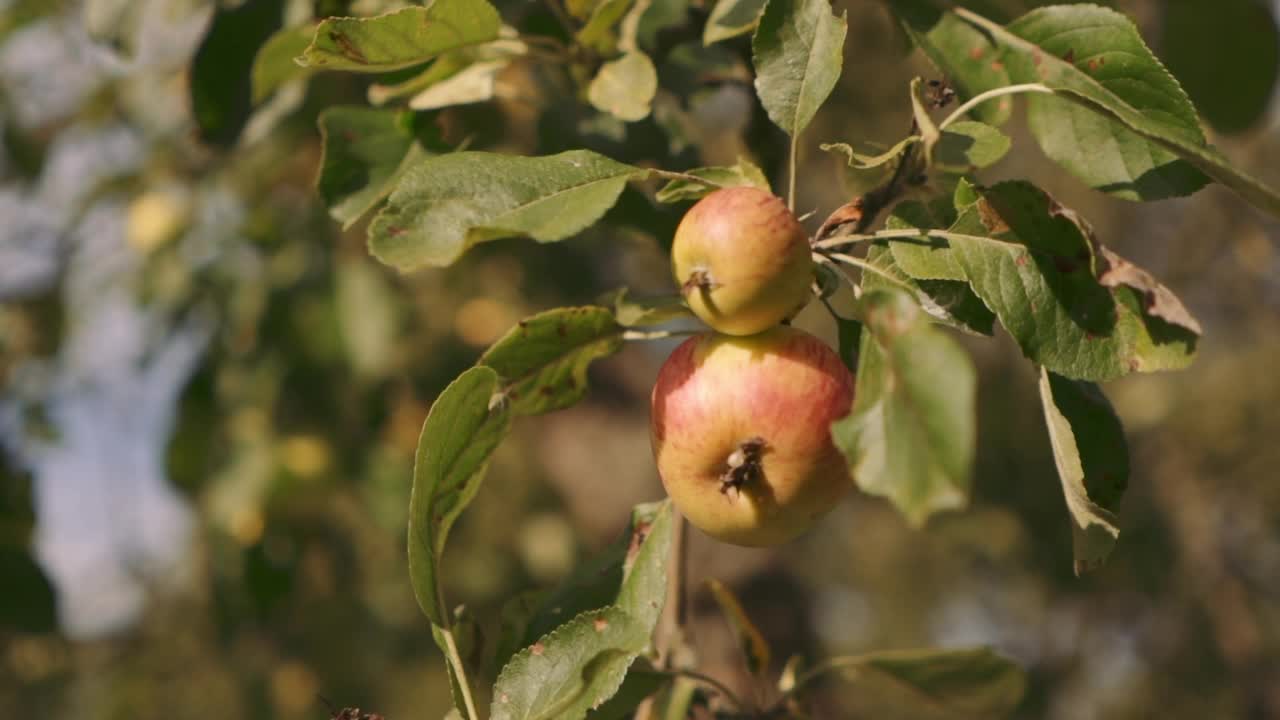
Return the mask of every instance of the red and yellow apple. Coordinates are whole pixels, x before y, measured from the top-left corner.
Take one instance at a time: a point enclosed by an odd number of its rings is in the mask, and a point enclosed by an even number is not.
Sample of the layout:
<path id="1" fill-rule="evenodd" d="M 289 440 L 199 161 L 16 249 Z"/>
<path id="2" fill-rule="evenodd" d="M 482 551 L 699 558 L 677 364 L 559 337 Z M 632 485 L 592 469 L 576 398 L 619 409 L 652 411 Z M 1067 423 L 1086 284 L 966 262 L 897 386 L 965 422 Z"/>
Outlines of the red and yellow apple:
<path id="1" fill-rule="evenodd" d="M 768 546 L 788 541 L 808 529 L 853 486 L 845 459 L 833 445 L 830 424 L 848 414 L 853 400 L 853 378 L 836 354 L 816 337 L 791 327 L 779 326 L 748 338 L 705 333 L 680 344 L 661 368 L 651 398 L 651 440 L 662 482 L 675 505 L 695 527 L 722 541 L 746 546 Z"/>
<path id="2" fill-rule="evenodd" d="M 714 330 L 731 335 L 750 335 L 766 330 L 798 311 L 807 301 L 813 274 L 811 251 L 803 227 L 779 197 L 758 188 L 743 186 L 716 190 L 698 201 L 684 216 L 673 238 L 672 259 L 674 273 L 691 310 Z"/>

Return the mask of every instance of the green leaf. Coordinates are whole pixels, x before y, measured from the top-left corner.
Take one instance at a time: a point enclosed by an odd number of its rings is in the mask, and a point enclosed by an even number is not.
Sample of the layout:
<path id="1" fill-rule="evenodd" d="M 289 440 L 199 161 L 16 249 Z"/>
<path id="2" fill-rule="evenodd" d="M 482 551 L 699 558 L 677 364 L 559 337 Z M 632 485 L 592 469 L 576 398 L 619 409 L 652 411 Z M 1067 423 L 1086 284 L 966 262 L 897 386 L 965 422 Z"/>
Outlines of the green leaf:
<path id="1" fill-rule="evenodd" d="M 1008 26 L 1008 30 L 1035 50 L 1006 53 L 1012 79 L 1022 82 L 1042 82 L 1052 88 L 1083 93 L 1082 97 L 1105 108 L 1111 106 L 1139 116 L 1161 137 L 1173 138 L 1203 150 L 1206 144 L 1193 106 L 1174 78 L 1160 65 L 1128 18 L 1112 10 L 1095 6 L 1060 6 L 1034 10 Z M 1035 95 L 1028 98 L 1028 124 L 1047 155 L 1095 189 L 1129 200 L 1154 200 L 1191 194 L 1208 182 L 1203 174 L 1162 146 L 1088 107 L 1055 96 Z"/>
<path id="2" fill-rule="evenodd" d="M 633 711 L 646 699 L 656 694 L 671 683 L 671 676 L 653 670 L 651 665 L 642 657 L 637 659 L 628 671 L 622 684 L 615 695 L 597 708 L 590 711 L 587 715 L 587 720 L 625 720 L 633 717 Z"/>
<path id="3" fill-rule="evenodd" d="M 917 247 L 910 241 L 894 241 L 887 246 L 875 244 L 867 250 L 866 261 L 880 271 L 879 275 L 863 275 L 863 288 L 886 287 L 912 291 L 921 308 L 935 321 L 969 334 L 990 336 L 994 331 L 995 316 L 973 292 L 967 282 L 942 279 L 914 278 L 897 263 L 896 253 L 907 247 Z"/>
<path id="4" fill-rule="evenodd" d="M 1263 118 L 1270 102 L 1280 68 L 1280 39 L 1272 6 L 1259 0 L 1218 0 L 1214 2 L 1172 2 L 1163 4 L 1160 48 L 1170 70 L 1180 81 L 1207 121 L 1221 133 L 1236 133 L 1247 130 Z"/>
<path id="5" fill-rule="evenodd" d="M 315 33 L 315 24 L 307 24 L 281 29 L 269 38 L 258 51 L 254 59 L 251 73 L 252 99 L 254 104 L 260 103 L 281 86 L 296 80 L 301 80 L 313 73 L 312 69 L 298 65 L 295 60 L 309 45 Z"/>
<path id="6" fill-rule="evenodd" d="M 534 645 L 517 653 L 499 675 L 493 690 L 493 699 L 489 717 L 493 720 L 581 720 L 591 708 L 598 707 L 617 692 L 630 665 L 648 643 L 649 634 L 641 623 L 619 608 L 611 606 L 581 614 L 558 628 Z"/>
<path id="7" fill-rule="evenodd" d="M 697 200 L 719 188 L 741 186 L 749 186 L 771 191 L 769 183 L 762 170 L 750 161 L 740 157 L 735 166 L 723 167 L 718 166 L 695 168 L 684 172 L 683 175 L 697 177 L 700 181 L 687 178 L 677 178 L 670 181 L 656 193 L 656 198 L 659 202 L 668 203 Z"/>
<path id="8" fill-rule="evenodd" d="M 671 509 L 668 501 L 639 506 L 634 510 L 631 531 L 625 536 L 620 558 L 615 551 L 603 572 L 594 568 L 596 575 L 606 575 L 620 567 L 621 584 L 616 584 L 614 604 L 582 612 L 515 655 L 502 671 L 494 688 L 491 720 L 579 720 L 617 692 L 631 663 L 647 647 L 666 595 L 666 564 L 672 530 Z M 559 609 L 567 615 L 582 599 L 581 593 L 559 591 L 550 601 L 565 600 Z"/>
<path id="9" fill-rule="evenodd" d="M 838 346 L 838 352 L 845 365 L 853 372 L 857 372 L 859 347 L 863 330 L 863 325 L 857 321 L 841 317 L 836 317 Z"/>
<path id="10" fill-rule="evenodd" d="M 1113 510 L 1127 486 L 1130 468 L 1126 441 L 1120 421 L 1106 398 L 1095 384 L 1066 379 L 1041 368 L 1039 388 L 1055 461 L 1072 521 L 1072 530 L 1076 573 L 1080 574 L 1100 566 L 1111 551 L 1120 532 Z"/>
<path id="11" fill-rule="evenodd" d="M 970 288 L 963 271 L 952 258 L 946 241 L 933 238 L 903 238 L 888 242 L 887 250 L 877 245 L 869 250 L 867 259 L 905 283 L 918 290 L 922 308 L 937 320 L 962 331 L 989 336 L 994 331 L 995 316 Z M 885 225 L 889 229 L 918 228 L 923 229 L 945 227 L 954 222 L 955 212 L 944 197 L 930 207 L 912 200 L 896 205 Z M 962 187 L 968 184 L 961 179 Z"/>
<path id="12" fill-rule="evenodd" d="M 1234 167 L 1220 152 L 1205 145 L 1198 133 L 1185 126 L 1181 114 L 1148 107 L 1147 102 L 1139 102 L 1138 108 L 1071 64 L 1046 53 L 1036 45 L 977 15 L 960 11 L 969 21 L 986 30 L 1006 47 L 1005 55 L 1011 64 L 1018 63 L 1020 77 L 1038 77 L 1040 82 L 1088 109 L 1104 114 L 1153 144 L 1153 151 L 1134 159 L 1132 145 L 1128 155 L 1120 155 L 1126 168 L 1153 163 L 1159 150 L 1174 152 L 1267 213 L 1280 216 L 1280 195 Z M 1104 190 L 1136 193 L 1146 188 L 1141 182 L 1127 187 L 1122 182 L 1119 186 L 1107 186 Z M 1174 167 L 1175 175 L 1161 180 L 1152 175 L 1148 182 L 1162 183 L 1175 182 L 1184 175 Z M 1190 104 L 1180 93 L 1161 100 L 1170 105 Z M 1151 73 L 1168 77 L 1166 70 L 1152 60 Z M 1129 26 L 1111 34 L 1137 37 L 1137 33 Z M 1098 145 L 1090 145 L 1086 150 L 1098 155 L 1114 155 L 1097 152 Z M 1117 64 L 1124 68 L 1126 63 L 1112 63 L 1112 73 Z M 1097 69 L 1102 73 L 1105 63 Z M 1119 174 L 1120 168 L 1110 168 Z"/>
<path id="13" fill-rule="evenodd" d="M 859 717 L 880 717 L 904 720 L 956 720 L 976 718 L 998 720 L 1012 714 L 1025 692 L 1026 680 L 1023 671 L 1007 659 L 986 648 L 969 649 L 884 651 L 861 656 L 844 666 L 853 668 L 850 678 L 853 687 L 849 692 Z"/>
<path id="14" fill-rule="evenodd" d="M 507 434 L 511 417 L 510 409 L 500 403 L 490 408 L 491 400 L 498 389 L 498 375 L 491 368 L 475 367 L 466 371 L 451 383 L 435 401 L 424 423 L 417 450 L 410 501 L 408 544 L 410 579 L 419 605 L 434 625 L 444 625 L 447 611 L 441 604 L 438 570 L 446 539 L 452 525 L 474 496 L 479 487 L 490 456 Z"/>
<path id="15" fill-rule="evenodd" d="M 934 166 L 945 171 L 962 174 L 990 166 L 1000 160 L 1011 147 L 1011 140 L 998 129 L 983 123 L 971 121 L 959 121 L 952 124 L 942 131 L 939 140 L 933 147 L 933 158 Z"/>
<path id="16" fill-rule="evenodd" d="M 372 18 L 327 18 L 317 27 L 313 40 L 299 58 L 305 65 L 316 70 L 340 70 L 369 73 L 385 72 L 419 64 L 448 51 L 480 44 L 497 39 L 501 22 L 497 10 L 486 0 L 433 0 L 424 7 L 411 6 Z"/>
<path id="17" fill-rule="evenodd" d="M 1009 76 L 995 46 L 984 33 L 949 12 L 943 12 L 934 0 L 890 0 L 890 4 L 909 36 L 940 73 L 946 76 L 951 86 L 962 100 L 967 100 L 984 91 L 1011 84 Z M 1008 97 L 977 106 L 974 113 L 980 120 L 993 125 L 1003 124 L 1011 115 L 1012 101 Z"/>
<path id="18" fill-rule="evenodd" d="M 612 308 L 615 320 L 624 327 L 643 327 L 663 324 L 678 319 L 688 319 L 694 317 L 681 294 L 675 294 L 643 298 L 631 298 L 627 288 L 621 288 L 602 297 L 600 304 Z"/>
<path id="19" fill-rule="evenodd" d="M 565 408 L 579 401 L 585 394 L 587 386 L 586 370 L 593 360 L 613 354 L 622 347 L 622 330 L 609 310 L 601 307 L 586 306 L 549 310 L 521 321 L 487 350 L 477 363 L 496 370 L 503 379 L 503 392 L 515 414 L 534 415 Z"/>
<path id="20" fill-rule="evenodd" d="M 505 666 L 514 654 L 527 645 L 525 641 L 531 622 L 540 606 L 543 593 L 535 590 L 527 590 L 518 593 L 504 602 L 500 612 L 500 627 L 492 659 L 493 672 L 489 677 L 495 677 L 498 670 Z"/>
<path id="21" fill-rule="evenodd" d="M 636 33 L 636 41 L 642 47 L 653 48 L 657 46 L 659 33 L 667 29 L 686 25 L 688 19 L 690 0 L 651 0 L 647 8 L 637 22 Z"/>
<path id="22" fill-rule="evenodd" d="M 823 151 L 843 155 L 849 168 L 857 170 L 864 170 L 877 168 L 895 161 L 913 144 L 922 140 L 919 136 L 913 135 L 905 138 L 883 153 L 876 156 L 869 156 L 856 153 L 850 145 L 843 143 L 827 143 L 820 146 Z"/>
<path id="23" fill-rule="evenodd" d="M 772 0 L 766 4 L 753 38 L 753 61 L 757 76 L 755 82 L 757 93 L 771 120 L 790 135 L 797 136 L 806 128 L 835 85 L 840 75 L 843 57 L 843 45 L 847 30 L 845 15 L 837 17 L 832 14 L 830 0 Z"/>
<path id="24" fill-rule="evenodd" d="M 336 106 L 324 110 L 318 117 L 322 149 L 317 189 L 333 218 L 348 228 L 367 212 L 385 199 L 405 171 L 428 154 L 417 141 L 414 131 L 412 113 L 368 108 L 360 106 Z"/>
<path id="25" fill-rule="evenodd" d="M 370 249 L 381 261 L 406 271 L 425 266 L 444 266 L 455 262 L 471 245 L 505 237 L 524 236 L 544 243 L 568 238 L 597 221 L 616 201 L 628 180 L 644 176 L 648 172 L 583 149 L 544 157 L 523 157 L 481 152 L 453 153 L 423 160 L 407 170 L 370 228 Z"/>
<path id="26" fill-rule="evenodd" d="M 671 521 L 669 503 L 664 501 L 637 505 L 632 511 L 628 528 L 617 540 L 596 556 L 582 564 L 553 591 L 541 599 L 537 611 L 527 626 L 524 645 L 531 644 L 569 618 L 586 611 L 615 604 L 647 624 L 656 623 L 659 611 L 665 598 L 665 554 L 670 545 Z"/>
<path id="27" fill-rule="evenodd" d="M 949 253 L 975 292 L 996 315 L 1030 360 L 1072 379 L 1106 381 L 1134 371 L 1145 372 L 1186 367 L 1193 359 L 1200 327 L 1172 293 L 1142 271 L 1105 248 L 1098 250 L 1090 229 L 1072 212 L 1058 204 L 1044 192 L 1026 182 L 1006 182 L 981 191 L 981 198 L 963 211 L 954 229 L 961 231 L 947 235 Z"/>
<path id="28" fill-rule="evenodd" d="M 593 106 L 624 121 L 634 122 L 649 116 L 652 101 L 657 89 L 657 73 L 650 58 L 641 51 L 631 51 L 617 59 L 603 64 L 588 86 L 588 99 Z"/>
<path id="29" fill-rule="evenodd" d="M 602 53 L 607 53 L 617 47 L 617 38 L 613 32 L 614 27 L 621 21 L 633 4 L 634 0 L 601 0 L 594 7 L 586 23 L 577 35 L 579 43 Z"/>
<path id="30" fill-rule="evenodd" d="M 878 289 L 867 292 L 860 303 L 865 328 L 859 358 L 854 407 L 849 416 L 832 424 L 832 438 L 845 455 L 857 484 L 868 493 L 888 498 L 914 526 L 920 526 L 934 512 L 961 507 L 967 504 L 975 442 L 975 398 L 976 376 L 971 360 L 959 345 L 927 322 L 914 301 L 900 290 Z"/>
<path id="31" fill-rule="evenodd" d="M 369 87 L 368 96 L 370 103 L 380 106 L 395 98 L 412 95 L 409 105 L 412 109 L 426 110 L 455 105 L 487 101 L 494 96 L 497 75 L 510 65 L 512 60 L 528 53 L 528 46 L 518 39 L 514 30 L 503 28 L 500 39 L 478 45 L 446 52 L 413 77 L 393 84 L 374 84 Z"/>
<path id="32" fill-rule="evenodd" d="M 704 46 L 752 32 L 756 27 L 765 4 L 765 0 L 718 0 L 712 9 L 704 27 L 703 36 Z"/>
<path id="33" fill-rule="evenodd" d="M 708 587 L 737 640 L 748 670 L 759 683 L 767 682 L 767 675 L 770 671 L 771 647 L 760 631 L 752 621 L 731 589 L 716 579 L 710 579 L 708 583 Z"/>

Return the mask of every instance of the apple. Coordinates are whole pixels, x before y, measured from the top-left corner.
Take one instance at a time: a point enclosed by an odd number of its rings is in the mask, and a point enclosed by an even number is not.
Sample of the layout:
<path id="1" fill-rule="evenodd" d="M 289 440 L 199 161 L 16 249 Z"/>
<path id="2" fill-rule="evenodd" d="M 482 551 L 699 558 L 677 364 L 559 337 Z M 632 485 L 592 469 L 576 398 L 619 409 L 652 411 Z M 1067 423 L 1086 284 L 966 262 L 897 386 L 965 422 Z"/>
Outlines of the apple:
<path id="1" fill-rule="evenodd" d="M 683 217 L 673 238 L 672 255 L 673 271 L 689 306 L 700 319 L 719 332 L 732 335 L 750 335 L 766 330 L 798 311 L 807 301 L 813 274 L 811 252 L 804 229 L 780 198 L 756 187 L 742 186 L 716 190 L 698 201 Z"/>
<path id="2" fill-rule="evenodd" d="M 853 378 L 834 351 L 816 337 L 788 326 L 777 326 L 761 334 L 741 337 L 710 333 L 696 336 L 681 344 L 663 364 L 651 395 L 651 440 L 663 486 L 676 506 L 695 527 L 722 541 L 746 546 L 768 546 L 788 541 L 808 529 L 847 492 L 853 483 L 845 459 L 831 442 L 830 423 L 847 415 L 853 400 Z"/>

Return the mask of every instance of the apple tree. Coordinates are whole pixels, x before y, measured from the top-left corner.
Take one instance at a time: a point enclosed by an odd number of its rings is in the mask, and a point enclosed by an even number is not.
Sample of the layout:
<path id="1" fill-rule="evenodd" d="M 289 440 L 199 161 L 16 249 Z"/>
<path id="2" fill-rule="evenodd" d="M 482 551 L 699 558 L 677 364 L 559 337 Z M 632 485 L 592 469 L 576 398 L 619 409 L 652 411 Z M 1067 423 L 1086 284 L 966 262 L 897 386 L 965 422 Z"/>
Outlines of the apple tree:
<path id="1" fill-rule="evenodd" d="M 958 334 L 992 338 L 1000 327 L 1035 370 L 1080 574 L 1104 564 L 1120 533 L 1115 508 L 1128 482 L 1130 460 L 1119 419 L 1098 386 L 1126 375 L 1187 369 L 1194 359 L 1202 325 L 1155 275 L 1114 252 L 1086 219 L 1026 178 L 982 180 L 1014 143 L 1010 120 L 1020 103 L 1032 143 L 1077 182 L 1120 201 L 1147 202 L 1189 195 L 1217 182 L 1265 213 L 1280 215 L 1280 194 L 1243 172 L 1209 143 L 1192 100 L 1123 13 L 1091 4 L 1049 5 L 1004 21 L 964 4 L 893 0 L 887 3 L 904 35 L 937 71 L 900 89 L 906 131 L 879 150 L 860 137 L 816 138 L 806 130 L 838 84 L 849 27 L 829 0 L 723 0 L 705 4 L 698 40 L 684 60 L 688 72 L 719 72 L 718 58 L 745 53 L 754 100 L 774 126 L 732 166 L 670 167 L 587 148 L 580 128 L 540 127 L 563 138 L 560 152 L 532 157 L 472 148 L 468 127 L 441 130 L 439 110 L 492 100 L 512 67 L 535 74 L 562 102 L 592 108 L 594 128 L 618 149 L 642 120 L 679 144 L 684 120 L 678 77 L 660 76 L 656 62 L 675 52 L 662 33 L 687 19 L 690 3 L 673 0 L 550 0 L 536 10 L 497 8 L 485 0 L 431 0 L 289 25 L 264 40 L 250 71 L 254 102 L 339 74 L 370 76 L 367 105 L 326 108 L 316 190 L 336 223 L 367 226 L 368 251 L 399 272 L 451 266 L 477 245 L 509 237 L 553 244 L 620 217 L 643 224 L 666 204 L 688 209 L 672 236 L 672 293 L 643 298 L 623 287 L 591 304 L 547 310 L 518 322 L 439 395 L 422 427 L 409 502 L 409 580 L 449 665 L 456 718 L 683 718 L 696 711 L 741 718 L 805 717 L 806 692 L 832 675 L 875 680 L 859 688 L 895 717 L 1003 717 L 1018 705 L 1025 683 L 1017 664 L 987 648 L 888 650 L 850 657 L 793 659 L 778 677 L 767 676 L 769 647 L 728 589 L 712 586 L 763 689 L 746 699 L 699 671 L 678 629 L 663 621 L 682 601 L 685 521 L 728 543 L 781 543 L 804 531 L 850 490 L 884 498 L 917 528 L 941 511 L 963 511 L 970 497 L 976 442 L 976 371 Z M 656 466 L 672 499 L 635 507 L 628 531 L 606 554 L 536 601 L 521 596 L 480 634 L 476 618 L 444 596 L 449 531 L 477 493 L 492 454 L 514 425 L 570 406 L 587 394 L 588 365 L 629 344 L 694 334 L 671 355 L 653 390 L 651 427 Z M 819 149 L 870 183 L 847 202 L 798 217 L 798 155 Z M 825 308 L 838 328 L 838 348 L 784 324 L 810 302 Z M 235 133 L 218 97 L 196 96 L 195 109 L 206 134 Z M 777 178 L 761 169 L 760 157 L 779 159 Z M 627 190 L 645 201 L 616 209 Z M 1215 125 L 1242 122 L 1213 110 Z M 1210 85 L 1192 71 L 1197 95 Z"/>

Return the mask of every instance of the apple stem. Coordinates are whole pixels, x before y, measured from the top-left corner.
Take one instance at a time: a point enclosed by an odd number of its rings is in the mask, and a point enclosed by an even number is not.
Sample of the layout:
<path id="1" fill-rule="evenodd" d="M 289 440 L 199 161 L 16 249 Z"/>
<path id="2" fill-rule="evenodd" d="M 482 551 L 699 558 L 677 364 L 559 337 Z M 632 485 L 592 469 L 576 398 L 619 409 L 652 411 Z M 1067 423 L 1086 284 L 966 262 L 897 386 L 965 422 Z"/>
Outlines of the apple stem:
<path id="1" fill-rule="evenodd" d="M 794 212 L 795 208 L 797 177 L 797 170 L 798 140 L 797 136 L 793 135 L 791 139 L 789 150 L 789 159 L 788 180 L 789 186 L 787 199 L 788 209 Z"/>
<path id="2" fill-rule="evenodd" d="M 763 438 L 754 437 L 743 442 L 729 456 L 726 461 L 727 469 L 721 476 L 722 484 L 720 490 L 722 494 L 728 494 L 730 490 L 738 492 L 743 485 L 763 479 L 763 469 L 760 463 L 763 454 L 767 446 Z"/>
<path id="3" fill-rule="evenodd" d="M 720 287 L 718 283 L 714 282 L 708 270 L 703 268 L 699 268 L 692 271 L 687 279 L 681 287 L 682 294 L 687 294 L 694 290 L 711 290 Z"/>

